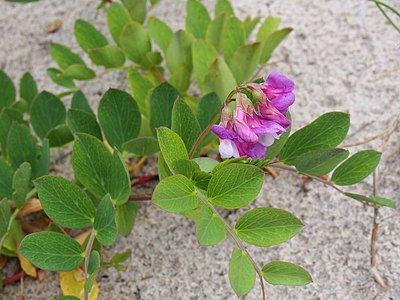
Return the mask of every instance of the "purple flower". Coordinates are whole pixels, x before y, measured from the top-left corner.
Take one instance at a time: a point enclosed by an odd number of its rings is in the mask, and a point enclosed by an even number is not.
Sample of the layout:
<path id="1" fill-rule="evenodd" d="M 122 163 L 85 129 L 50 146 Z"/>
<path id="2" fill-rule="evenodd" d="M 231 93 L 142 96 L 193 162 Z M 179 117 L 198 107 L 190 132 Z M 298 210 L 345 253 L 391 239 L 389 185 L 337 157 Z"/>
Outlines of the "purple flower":
<path id="1" fill-rule="evenodd" d="M 234 108 L 227 102 L 222 112 L 221 123 L 212 127 L 212 131 L 220 138 L 220 145 L 219 149 L 222 158 L 238 157 L 245 156 L 251 158 L 258 158 L 263 159 L 267 150 L 281 134 L 283 134 L 290 125 L 290 121 L 285 115 L 295 98 L 293 93 L 294 83 L 289 79 L 280 73 L 271 73 L 263 84 L 250 84 L 243 87 L 252 93 L 257 103 L 252 103 L 245 94 L 240 92 L 240 87 L 236 99 L 236 104 Z"/>
<path id="2" fill-rule="evenodd" d="M 272 105 L 277 109 L 283 114 L 287 113 L 289 106 L 293 104 L 295 100 L 295 96 L 293 92 L 295 86 L 294 82 L 282 74 L 283 73 L 276 72 L 271 73 L 263 84 L 262 90 Z"/>

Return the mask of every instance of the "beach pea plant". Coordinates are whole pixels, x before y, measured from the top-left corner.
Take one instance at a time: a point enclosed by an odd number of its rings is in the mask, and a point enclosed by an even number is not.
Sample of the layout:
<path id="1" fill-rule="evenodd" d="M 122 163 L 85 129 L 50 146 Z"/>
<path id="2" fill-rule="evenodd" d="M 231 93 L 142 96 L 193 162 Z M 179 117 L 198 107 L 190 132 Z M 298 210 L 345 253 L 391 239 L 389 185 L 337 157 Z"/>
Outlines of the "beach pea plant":
<path id="1" fill-rule="evenodd" d="M 246 245 L 268 248 L 293 238 L 303 227 L 302 221 L 290 212 L 281 209 L 256 207 L 248 210 L 232 224 L 223 217 L 224 211 L 247 207 L 257 198 L 264 183 L 265 173 L 276 167 L 301 174 L 330 186 L 345 196 L 372 207 L 394 207 L 394 201 L 372 195 L 364 195 L 348 192 L 341 186 L 351 186 L 368 177 L 378 165 L 381 154 L 373 149 L 351 153 L 341 145 L 350 127 L 350 115 L 340 112 L 328 112 L 292 134 L 290 108 L 295 103 L 295 83 L 287 76 L 275 71 L 259 79 L 259 74 L 275 49 L 292 29 L 279 29 L 279 18 L 268 17 L 262 22 L 253 42 L 248 38 L 260 19 L 237 19 L 228 0 L 217 0 L 213 19 L 199 0 L 187 0 L 186 29 L 173 32 L 163 21 L 151 16 L 148 9 L 157 1 L 125 0 L 120 3 L 103 1 L 99 5 L 105 12 L 113 44 L 88 21 L 77 20 L 74 29 L 76 40 L 93 64 L 108 71 L 126 70 L 131 93 L 113 87 L 100 97 L 97 113 L 93 111 L 86 97 L 75 82 L 99 78 L 97 71 L 68 47 L 55 42 L 48 51 L 59 67 L 46 70 L 52 81 L 67 89 L 58 95 L 45 91 L 39 92 L 34 79 L 28 72 L 21 77 L 18 102 L 14 84 L 4 72 L 0 71 L 0 194 L 3 199 L 0 203 L 0 249 L 2 257 L 17 256 L 25 274 L 35 278 L 40 269 L 60 272 L 60 283 L 65 299 L 96 299 L 99 292 L 97 280 L 102 270 L 112 267 L 122 272 L 125 268 L 124 263 L 131 255 L 130 249 L 108 260 L 103 254 L 103 247 L 115 244 L 119 236 L 128 236 L 133 228 L 140 201 L 151 200 L 155 207 L 191 219 L 200 246 L 215 246 L 228 237 L 233 241 L 232 253 L 227 271 L 232 289 L 240 297 L 253 289 L 258 277 L 261 298 L 266 299 L 266 283 L 274 285 L 305 285 L 312 282 L 311 275 L 291 258 L 286 261 L 271 261 L 259 266 Z M 158 158 L 157 186 L 145 194 L 139 193 L 133 185 L 131 160 L 138 158 L 142 161 L 152 154 Z M 75 179 L 56 176 L 54 169 L 50 176 L 50 151 L 67 145 L 72 147 L 71 160 Z M 188 90 L 194 81 L 195 94 L 190 96 Z M 70 106 L 61 101 L 65 97 L 71 97 Z"/>

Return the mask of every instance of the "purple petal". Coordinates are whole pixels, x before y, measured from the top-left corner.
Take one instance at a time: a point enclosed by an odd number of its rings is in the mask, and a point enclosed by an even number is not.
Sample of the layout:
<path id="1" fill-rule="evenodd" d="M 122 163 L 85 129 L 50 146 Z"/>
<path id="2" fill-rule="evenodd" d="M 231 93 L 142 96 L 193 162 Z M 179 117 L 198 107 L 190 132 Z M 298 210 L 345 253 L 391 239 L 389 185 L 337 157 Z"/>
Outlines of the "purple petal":
<path id="1" fill-rule="evenodd" d="M 265 147 L 259 143 L 255 143 L 257 144 L 241 144 L 239 147 L 239 152 L 243 155 L 248 156 L 246 157 L 257 159 L 257 158 L 262 159 L 265 157 L 266 151 L 266 147 Z"/>
<path id="2" fill-rule="evenodd" d="M 218 125 L 213 125 L 212 128 L 212 132 L 217 135 L 220 139 L 232 139 L 234 138 L 234 134 L 226 129 L 225 127 Z"/>
<path id="3" fill-rule="evenodd" d="M 272 72 L 268 77 L 264 83 L 265 86 L 284 93 L 291 92 L 294 90 L 295 86 L 294 82 L 280 72 Z"/>
<path id="4" fill-rule="evenodd" d="M 276 97 L 270 101 L 271 104 L 283 114 L 286 114 L 290 106 L 294 103 L 295 99 L 295 97 L 294 93 L 290 93 L 292 92 L 285 94 L 276 95 Z"/>

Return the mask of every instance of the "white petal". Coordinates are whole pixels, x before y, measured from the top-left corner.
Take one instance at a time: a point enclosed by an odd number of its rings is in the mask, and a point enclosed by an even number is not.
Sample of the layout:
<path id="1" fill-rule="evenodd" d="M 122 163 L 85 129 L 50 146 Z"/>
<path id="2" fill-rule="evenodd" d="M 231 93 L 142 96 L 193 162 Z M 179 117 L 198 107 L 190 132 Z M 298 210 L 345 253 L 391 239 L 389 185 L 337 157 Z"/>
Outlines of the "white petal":
<path id="1" fill-rule="evenodd" d="M 274 134 L 270 133 L 266 133 L 268 134 L 263 134 L 259 136 L 259 143 L 266 147 L 271 146 L 274 142 L 275 141 Z"/>
<path id="2" fill-rule="evenodd" d="M 233 141 L 226 139 L 220 141 L 219 151 L 221 156 L 221 158 L 228 158 L 235 157 L 239 157 L 239 153 L 237 147 Z"/>

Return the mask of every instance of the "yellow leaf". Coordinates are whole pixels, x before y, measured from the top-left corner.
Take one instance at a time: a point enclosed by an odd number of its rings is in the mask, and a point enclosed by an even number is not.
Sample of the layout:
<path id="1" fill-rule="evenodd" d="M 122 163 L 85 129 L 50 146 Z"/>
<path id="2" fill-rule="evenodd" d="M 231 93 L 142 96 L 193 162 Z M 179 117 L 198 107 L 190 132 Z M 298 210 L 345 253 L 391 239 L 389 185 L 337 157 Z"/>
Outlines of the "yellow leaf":
<path id="1" fill-rule="evenodd" d="M 91 232 L 91 230 L 86 230 L 88 231 L 85 231 L 81 233 L 74 238 L 76 241 L 82 245 L 83 245 L 86 240 L 89 236 Z"/>
<path id="2" fill-rule="evenodd" d="M 28 275 L 32 277 L 37 277 L 37 273 L 36 269 L 22 254 L 18 251 L 17 250 L 17 255 L 20 262 L 21 267 L 24 272 Z"/>
<path id="3" fill-rule="evenodd" d="M 79 297 L 80 299 L 84 299 L 84 272 L 79 268 L 69 272 L 60 272 L 60 284 L 62 291 L 64 295 L 69 295 Z M 92 289 L 89 295 L 89 300 L 96 300 L 99 292 L 98 284 L 96 280 L 93 285 Z"/>
<path id="4" fill-rule="evenodd" d="M 39 199 L 33 198 L 26 202 L 19 212 L 17 216 L 20 218 L 24 217 L 28 215 L 39 211 L 42 210 L 42 207 Z"/>

